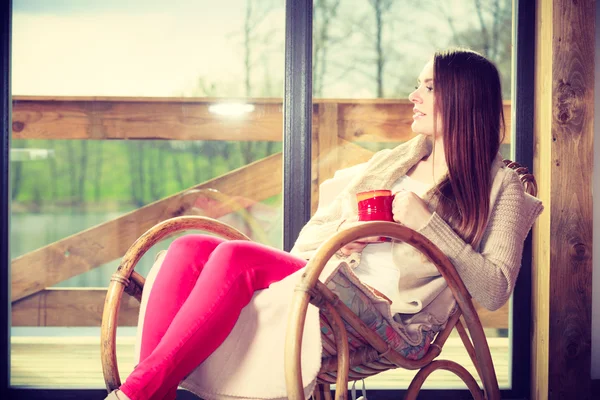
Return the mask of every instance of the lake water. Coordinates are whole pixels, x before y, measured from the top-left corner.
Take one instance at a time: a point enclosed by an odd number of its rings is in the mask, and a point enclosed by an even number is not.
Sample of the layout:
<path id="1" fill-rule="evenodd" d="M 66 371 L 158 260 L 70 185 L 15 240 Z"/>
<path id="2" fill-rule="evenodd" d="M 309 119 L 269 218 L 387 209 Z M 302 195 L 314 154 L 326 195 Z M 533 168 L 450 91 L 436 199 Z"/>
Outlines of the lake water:
<path id="1" fill-rule="evenodd" d="M 23 214 L 19 213 L 11 215 L 11 233 L 10 242 L 11 258 L 17 257 L 94 226 L 122 215 L 122 213 L 112 212 L 105 212 L 99 213 L 87 212 L 85 213 L 47 213 Z M 55 287 L 107 287 L 111 277 L 117 267 L 120 260 L 116 260 L 60 283 Z M 147 257 L 139 265 L 140 273 L 149 269 L 148 262 Z M 156 253 L 157 249 L 149 252 Z"/>
<path id="2" fill-rule="evenodd" d="M 10 242 L 11 258 L 17 257 L 89 228 L 116 218 L 124 214 L 125 212 L 75 212 L 53 213 L 15 213 L 11 215 L 11 233 Z M 111 276 L 118 266 L 120 259 L 111 262 L 57 284 L 53 287 L 107 287 Z M 264 230 L 263 236 L 272 246 L 280 246 L 281 238 L 281 224 L 278 209 L 276 208 L 263 215 L 254 215 Z M 153 263 L 155 256 L 159 251 L 167 248 L 174 238 L 163 241 L 151 248 L 137 264 L 135 270 L 144 276 L 146 276 Z M 223 221 L 240 228 L 240 223 L 233 217 Z"/>

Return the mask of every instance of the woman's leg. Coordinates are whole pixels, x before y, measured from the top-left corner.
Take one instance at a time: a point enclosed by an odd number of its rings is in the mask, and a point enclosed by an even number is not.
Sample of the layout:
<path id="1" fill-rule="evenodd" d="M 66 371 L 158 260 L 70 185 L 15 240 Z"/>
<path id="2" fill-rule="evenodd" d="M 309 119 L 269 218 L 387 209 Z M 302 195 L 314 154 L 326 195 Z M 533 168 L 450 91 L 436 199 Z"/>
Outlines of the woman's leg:
<path id="1" fill-rule="evenodd" d="M 225 239 L 204 235 L 186 235 L 174 240 L 169 247 L 153 285 L 147 304 L 146 310 L 151 310 L 144 319 L 142 334 L 140 354 L 140 362 L 144 360 L 157 346 L 177 313 L 184 303 L 195 285 L 199 275 L 210 255 L 219 244 L 223 243 Z"/>
<path id="2" fill-rule="evenodd" d="M 255 291 L 266 288 L 272 283 L 280 280 L 303 267 L 307 261 L 295 257 L 285 252 L 248 241 L 231 241 L 220 244 L 211 254 L 187 299 L 180 309 L 157 346 L 135 369 L 121 388 L 124 394 L 133 399 L 161 399 L 188 374 L 211 354 L 226 338 L 235 324 L 243 307 L 248 304 Z"/>
<path id="3" fill-rule="evenodd" d="M 157 346 L 177 313 L 191 292 L 205 264 L 213 250 L 226 240 L 212 236 L 194 234 L 190 234 L 175 239 L 169 247 L 153 285 L 148 301 L 146 310 L 152 310 L 152 314 L 145 317 L 142 333 L 140 353 L 140 362 L 144 360 Z M 172 388 L 168 389 L 164 399 L 176 399 L 177 385 L 176 383 Z"/>

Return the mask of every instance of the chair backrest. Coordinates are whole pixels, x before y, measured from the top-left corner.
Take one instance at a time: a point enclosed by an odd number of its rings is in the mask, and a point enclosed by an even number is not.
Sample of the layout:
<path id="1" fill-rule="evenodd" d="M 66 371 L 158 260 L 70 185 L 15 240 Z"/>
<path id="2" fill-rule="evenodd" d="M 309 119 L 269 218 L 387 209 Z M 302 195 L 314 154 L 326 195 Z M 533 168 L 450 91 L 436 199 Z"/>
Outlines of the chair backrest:
<path id="1" fill-rule="evenodd" d="M 537 184 L 534 175 L 529 172 L 528 168 L 516 162 L 507 159 L 503 160 L 503 161 L 506 166 L 514 170 L 518 174 L 522 184 L 523 184 L 526 192 L 531 195 L 535 197 L 537 196 Z"/>

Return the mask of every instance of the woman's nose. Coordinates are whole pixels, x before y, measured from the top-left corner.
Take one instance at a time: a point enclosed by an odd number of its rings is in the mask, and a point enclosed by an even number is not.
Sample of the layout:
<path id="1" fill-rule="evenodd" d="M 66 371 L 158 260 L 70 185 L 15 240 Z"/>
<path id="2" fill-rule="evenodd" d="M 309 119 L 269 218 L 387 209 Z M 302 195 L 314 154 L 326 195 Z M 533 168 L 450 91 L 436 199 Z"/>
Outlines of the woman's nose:
<path id="1" fill-rule="evenodd" d="M 413 102 L 414 103 L 420 103 L 421 101 L 420 95 L 419 97 L 417 91 L 418 90 L 414 90 L 414 91 L 410 93 L 408 97 L 409 101 Z"/>

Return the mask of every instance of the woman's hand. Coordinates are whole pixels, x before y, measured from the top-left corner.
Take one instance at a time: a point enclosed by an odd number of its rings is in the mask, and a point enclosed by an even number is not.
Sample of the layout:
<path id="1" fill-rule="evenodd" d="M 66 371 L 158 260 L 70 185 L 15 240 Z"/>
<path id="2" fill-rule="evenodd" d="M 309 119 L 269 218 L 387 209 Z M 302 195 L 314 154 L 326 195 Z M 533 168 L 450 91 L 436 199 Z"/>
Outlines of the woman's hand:
<path id="1" fill-rule="evenodd" d="M 395 221 L 404 225 L 413 230 L 417 230 L 423 227 L 431 217 L 432 215 L 424 201 L 420 197 L 414 193 L 406 190 L 401 190 L 395 194 L 395 196 L 392 207 L 393 217 Z"/>
<path id="2" fill-rule="evenodd" d="M 358 241 L 351 242 L 347 244 L 339 250 L 344 256 L 348 256 L 354 253 L 358 252 L 358 253 L 362 252 L 367 245 L 371 243 L 375 243 L 380 241 L 379 237 L 368 237 L 359 239 Z M 338 229 L 340 231 L 355 226 L 362 224 L 363 222 L 358 221 L 357 217 L 347 220 L 342 223 Z"/>

